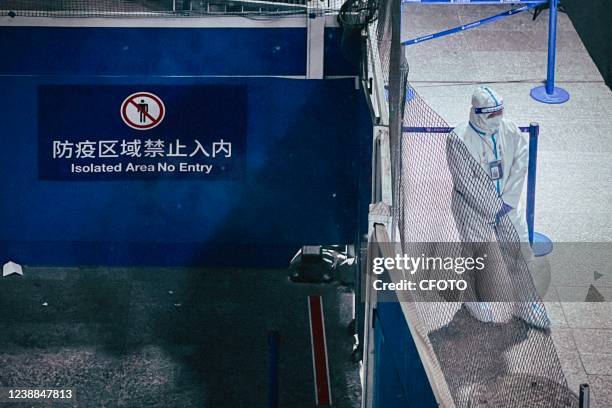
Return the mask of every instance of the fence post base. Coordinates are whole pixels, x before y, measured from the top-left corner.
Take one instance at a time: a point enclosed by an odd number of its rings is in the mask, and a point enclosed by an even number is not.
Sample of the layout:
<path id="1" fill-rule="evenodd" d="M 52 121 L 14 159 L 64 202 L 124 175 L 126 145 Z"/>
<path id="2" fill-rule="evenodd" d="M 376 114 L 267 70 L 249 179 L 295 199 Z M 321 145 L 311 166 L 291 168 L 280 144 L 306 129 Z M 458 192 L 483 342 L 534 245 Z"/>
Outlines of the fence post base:
<path id="1" fill-rule="evenodd" d="M 553 88 L 553 93 L 549 94 L 545 86 L 539 86 L 531 90 L 531 97 L 537 101 L 548 104 L 561 104 L 566 102 L 571 98 L 568 92 L 562 88 L 556 87 Z"/>
<path id="2" fill-rule="evenodd" d="M 539 257 L 547 255 L 552 252 L 553 248 L 553 244 L 551 240 L 545 235 L 534 231 L 533 237 L 532 250 L 535 256 Z"/>

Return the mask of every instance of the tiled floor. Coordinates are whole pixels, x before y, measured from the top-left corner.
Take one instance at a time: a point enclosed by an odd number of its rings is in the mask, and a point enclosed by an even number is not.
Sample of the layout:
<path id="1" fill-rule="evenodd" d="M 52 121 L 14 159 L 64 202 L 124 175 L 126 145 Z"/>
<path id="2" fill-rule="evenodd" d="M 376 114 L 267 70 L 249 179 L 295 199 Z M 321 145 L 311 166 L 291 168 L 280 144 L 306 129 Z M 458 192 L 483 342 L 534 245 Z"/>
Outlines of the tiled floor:
<path id="1" fill-rule="evenodd" d="M 592 406 L 596 408 L 612 408 L 612 302 L 612 267 L 609 261 L 612 245 L 612 211 L 608 208 L 612 200 L 612 93 L 607 87 L 567 15 L 559 13 L 557 68 L 557 84 L 571 93 L 570 101 L 562 105 L 543 105 L 531 99 L 529 91 L 546 78 L 548 13 L 544 12 L 535 22 L 527 12 L 465 32 L 407 47 L 406 52 L 410 67 L 410 81 L 427 103 L 451 124 L 467 120 L 471 95 L 475 86 L 485 82 L 504 96 L 507 116 L 522 126 L 537 121 L 541 127 L 539 146 L 536 229 L 549 235 L 556 244 L 556 251 L 551 258 L 552 285 L 546 296 L 548 312 L 553 322 L 553 336 L 564 371 L 571 387 L 576 391 L 580 383 L 589 382 L 592 392 Z M 412 5 L 404 5 L 402 32 L 404 40 L 469 23 L 510 8 L 506 6 L 442 5 Z M 592 283 L 608 302 L 592 303 L 584 302 Z M 571 258 L 575 264 L 571 267 L 566 258 Z M 591 253 L 595 247 L 601 255 Z"/>

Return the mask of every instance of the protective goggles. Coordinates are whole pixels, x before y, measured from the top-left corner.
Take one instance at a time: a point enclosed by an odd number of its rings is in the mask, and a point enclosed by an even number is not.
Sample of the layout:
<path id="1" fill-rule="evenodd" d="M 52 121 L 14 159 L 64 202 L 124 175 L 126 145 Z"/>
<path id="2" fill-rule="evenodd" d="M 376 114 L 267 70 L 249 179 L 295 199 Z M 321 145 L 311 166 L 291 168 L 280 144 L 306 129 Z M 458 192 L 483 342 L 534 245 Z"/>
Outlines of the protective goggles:
<path id="1" fill-rule="evenodd" d="M 497 106 L 490 107 L 478 108 L 474 108 L 476 114 L 485 114 L 497 112 L 503 110 L 503 105 L 495 105 Z"/>

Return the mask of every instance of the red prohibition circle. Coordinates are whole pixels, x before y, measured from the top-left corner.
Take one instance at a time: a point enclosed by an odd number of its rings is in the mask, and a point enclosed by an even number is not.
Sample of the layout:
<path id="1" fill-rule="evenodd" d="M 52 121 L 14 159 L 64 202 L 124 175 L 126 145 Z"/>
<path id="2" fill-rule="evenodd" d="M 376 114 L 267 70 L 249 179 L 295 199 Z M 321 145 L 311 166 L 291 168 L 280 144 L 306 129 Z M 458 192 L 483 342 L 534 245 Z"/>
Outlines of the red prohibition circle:
<path id="1" fill-rule="evenodd" d="M 165 114 L 165 106 L 160 98 L 153 94 L 148 92 L 138 92 L 128 96 L 123 102 L 120 109 L 121 117 L 125 124 L 134 129 L 139 130 L 146 130 L 154 128 L 163 121 Z M 140 110 L 134 100 L 140 97 L 146 97 L 152 99 L 158 106 L 159 110 L 159 114 L 157 118 L 153 118 L 149 113 L 143 112 L 152 122 L 149 124 L 142 125 L 132 122 L 127 115 L 127 107 L 131 104 L 135 105 L 140 112 Z"/>

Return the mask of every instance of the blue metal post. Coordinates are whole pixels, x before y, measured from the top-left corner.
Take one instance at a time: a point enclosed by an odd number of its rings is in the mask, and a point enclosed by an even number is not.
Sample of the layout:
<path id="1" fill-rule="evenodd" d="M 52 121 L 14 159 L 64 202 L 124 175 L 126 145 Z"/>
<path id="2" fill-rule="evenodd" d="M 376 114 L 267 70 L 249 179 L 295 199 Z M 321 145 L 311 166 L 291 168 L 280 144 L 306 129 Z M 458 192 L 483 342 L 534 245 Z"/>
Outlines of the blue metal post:
<path id="1" fill-rule="evenodd" d="M 268 333 L 268 408 L 279 408 L 279 386 L 278 388 L 279 378 L 278 368 L 279 362 L 279 357 L 278 353 L 280 341 L 280 335 L 278 331 L 273 330 Z"/>
<path id="2" fill-rule="evenodd" d="M 548 64 L 546 85 L 534 88 L 531 92 L 531 97 L 538 101 L 549 104 L 560 104 L 568 101 L 570 97 L 568 92 L 561 88 L 555 87 L 556 44 L 557 22 L 558 0 L 549 0 L 550 7 L 549 14 L 548 58 Z"/>
<path id="3" fill-rule="evenodd" d="M 534 223 L 535 201 L 536 182 L 537 160 L 537 153 L 539 130 L 539 125 L 536 123 L 531 123 L 529 129 L 529 158 L 527 182 L 527 202 L 526 206 L 528 231 L 530 244 L 533 245 L 534 239 Z"/>
<path id="4" fill-rule="evenodd" d="M 556 43 L 557 21 L 557 0 L 550 0 L 549 21 L 548 55 L 547 74 L 546 91 L 550 96 L 554 91 L 556 56 Z"/>
<path id="5" fill-rule="evenodd" d="M 529 129 L 529 157 L 527 181 L 527 201 L 526 210 L 529 241 L 535 256 L 543 256 L 552 252 L 553 246 L 552 241 L 543 234 L 538 233 L 534 231 L 536 183 L 537 165 L 537 157 L 539 130 L 539 125 L 536 123 L 531 123 Z"/>

